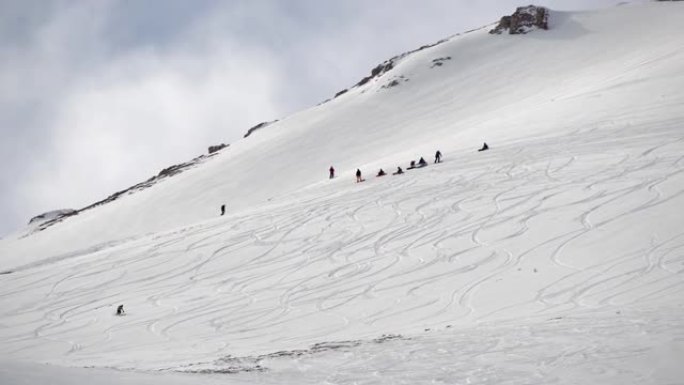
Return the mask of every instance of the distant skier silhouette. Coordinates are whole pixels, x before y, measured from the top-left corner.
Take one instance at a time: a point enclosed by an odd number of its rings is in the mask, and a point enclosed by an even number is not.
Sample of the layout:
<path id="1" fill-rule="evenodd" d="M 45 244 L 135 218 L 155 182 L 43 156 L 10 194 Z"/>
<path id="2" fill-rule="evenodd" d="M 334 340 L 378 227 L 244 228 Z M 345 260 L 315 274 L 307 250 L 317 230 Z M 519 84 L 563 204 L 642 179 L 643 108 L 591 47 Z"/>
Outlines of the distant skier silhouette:
<path id="1" fill-rule="evenodd" d="M 397 167 L 397 171 L 392 174 L 394 175 L 399 175 L 404 173 L 401 167 Z"/>
<path id="2" fill-rule="evenodd" d="M 332 165 L 329 170 L 329 179 L 333 179 L 335 175 L 335 170 Z"/>
<path id="3" fill-rule="evenodd" d="M 116 315 L 118 316 L 122 316 L 126 314 L 125 313 L 123 305 L 122 304 L 117 307 Z"/>
<path id="4" fill-rule="evenodd" d="M 440 151 L 438 149 L 435 154 L 435 158 L 434 163 L 441 163 L 442 155 Z"/>
<path id="5" fill-rule="evenodd" d="M 356 181 L 357 183 L 362 182 L 365 180 L 362 178 L 362 174 L 360 169 L 357 169 L 356 174 Z"/>
<path id="6" fill-rule="evenodd" d="M 410 166 L 406 169 L 410 170 L 416 168 L 416 161 L 412 160 L 410 163 Z"/>
<path id="7" fill-rule="evenodd" d="M 425 161 L 423 157 L 421 157 L 418 163 L 418 167 L 424 167 L 428 165 L 429 164 Z"/>
<path id="8" fill-rule="evenodd" d="M 386 174 L 384 170 L 382 169 L 381 168 L 376 176 L 378 177 L 385 176 Z"/>
<path id="9" fill-rule="evenodd" d="M 224 204 L 222 205 L 221 206 L 221 216 L 223 216 L 225 214 L 226 208 L 225 204 Z"/>
<path id="10" fill-rule="evenodd" d="M 485 141 L 481 149 L 478 150 L 478 152 L 480 152 L 485 151 L 489 149 L 489 147 Z"/>

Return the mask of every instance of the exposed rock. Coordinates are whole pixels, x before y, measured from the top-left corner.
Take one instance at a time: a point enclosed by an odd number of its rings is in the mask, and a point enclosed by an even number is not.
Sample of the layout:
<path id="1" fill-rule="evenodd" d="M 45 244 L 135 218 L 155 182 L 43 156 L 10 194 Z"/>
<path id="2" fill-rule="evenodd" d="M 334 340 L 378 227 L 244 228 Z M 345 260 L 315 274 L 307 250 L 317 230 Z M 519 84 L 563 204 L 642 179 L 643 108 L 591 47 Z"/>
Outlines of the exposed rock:
<path id="1" fill-rule="evenodd" d="M 417 49 L 400 54 L 389 59 L 373 68 L 370 75 L 363 78 L 351 88 L 363 86 L 372 80 L 380 77 L 395 68 L 396 64 L 402 59 L 416 52 L 431 48 L 448 41 L 450 38 L 443 39 L 431 44 L 424 45 Z M 317 105 L 321 105 L 326 103 L 347 92 L 346 88 L 345 90 L 339 91 L 333 98 L 327 99 Z M 389 88 L 400 84 L 399 82 L 390 81 L 381 88 Z M 480 28 L 476 28 L 453 36 L 458 36 L 469 33 L 482 29 Z M 439 66 L 444 63 L 440 63 L 438 64 L 433 64 L 433 66 Z M 445 60 L 449 60 L 451 58 L 444 58 Z"/>
<path id="2" fill-rule="evenodd" d="M 370 75 L 361 79 L 355 86 L 359 86 L 363 85 L 367 83 L 374 78 L 378 77 L 394 68 L 394 63 L 392 59 L 391 59 L 373 68 Z"/>
<path id="3" fill-rule="evenodd" d="M 278 121 L 279 120 L 273 120 L 275 121 L 262 122 L 250 128 L 247 132 L 243 137 L 246 138 L 250 136 L 254 131 L 258 130 L 267 126 Z"/>
<path id="4" fill-rule="evenodd" d="M 507 30 L 509 31 L 509 34 L 524 34 L 536 29 L 541 29 L 548 30 L 548 25 L 549 11 L 544 7 L 530 5 L 523 7 L 518 7 L 513 15 L 509 16 L 504 16 L 496 27 L 489 32 L 492 34 L 500 34 Z"/>
<path id="5" fill-rule="evenodd" d="M 433 44 L 430 44 L 422 46 L 418 49 L 406 52 L 396 56 L 378 65 L 371 70 L 371 74 L 361 79 L 354 87 L 358 87 L 367 84 L 371 80 L 375 78 L 379 78 L 386 73 L 392 70 L 399 61 L 405 57 L 410 55 L 416 52 L 426 49 L 431 48 L 447 41 L 449 39 L 443 39 Z"/>
<path id="6" fill-rule="evenodd" d="M 57 219 L 77 214 L 77 211 L 72 209 L 59 209 L 61 210 L 56 210 L 44 213 L 34 217 L 29 220 L 29 225 Z"/>
<path id="7" fill-rule="evenodd" d="M 258 355 L 237 357 L 230 355 L 219 358 L 210 363 L 204 363 L 200 362 L 181 366 L 178 371 L 189 373 L 203 373 L 210 374 L 221 373 L 260 372 L 269 370 L 267 365 L 281 359 L 291 360 L 303 357 L 307 357 L 339 351 L 346 352 L 358 347 L 366 345 L 391 343 L 401 341 L 411 340 L 399 334 L 384 334 L 381 336 L 371 340 L 352 340 L 332 341 L 315 343 L 304 349 L 284 350 Z"/>
<path id="8" fill-rule="evenodd" d="M 399 75 L 401 76 L 391 78 L 388 83 L 382 86 L 381 88 L 385 89 L 394 87 L 399 85 L 403 82 L 406 82 L 410 80 L 402 75 Z"/>
<path id="9" fill-rule="evenodd" d="M 451 57 L 449 56 L 445 57 L 443 57 L 437 58 L 432 60 L 432 64 L 430 68 L 438 67 L 442 66 L 445 62 L 451 60 Z"/>
<path id="10" fill-rule="evenodd" d="M 122 196 L 132 194 L 150 187 L 169 177 L 176 175 L 213 157 L 215 154 L 210 155 L 202 155 L 193 159 L 190 161 L 170 166 L 160 171 L 157 175 L 124 190 L 116 192 L 104 199 L 78 210 L 59 210 L 43 214 L 33 218 L 29 223 L 36 225 L 29 233 L 23 236 L 27 236 L 35 232 L 42 231 L 60 222 L 69 217 L 116 200 Z"/>
<path id="11" fill-rule="evenodd" d="M 227 147 L 230 146 L 223 143 L 221 143 L 221 144 L 208 147 L 208 153 L 211 154 L 212 154 L 223 149 Z"/>

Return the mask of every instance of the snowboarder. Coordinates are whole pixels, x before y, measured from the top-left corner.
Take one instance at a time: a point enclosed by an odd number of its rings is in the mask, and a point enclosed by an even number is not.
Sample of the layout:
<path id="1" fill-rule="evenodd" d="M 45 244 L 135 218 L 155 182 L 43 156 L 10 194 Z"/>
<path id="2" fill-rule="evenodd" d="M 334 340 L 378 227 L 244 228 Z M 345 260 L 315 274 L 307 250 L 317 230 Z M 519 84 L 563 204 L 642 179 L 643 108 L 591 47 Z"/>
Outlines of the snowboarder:
<path id="1" fill-rule="evenodd" d="M 410 163 L 410 166 L 407 168 L 408 170 L 416 168 L 416 163 L 413 159 Z"/>
<path id="2" fill-rule="evenodd" d="M 434 163 L 441 163 L 442 154 L 441 153 L 438 149 L 435 154 L 435 158 Z"/>
<path id="3" fill-rule="evenodd" d="M 426 161 L 425 161 L 423 157 L 421 157 L 418 163 L 418 167 L 424 167 L 428 165 Z"/>
<path id="4" fill-rule="evenodd" d="M 222 217 L 225 213 L 225 211 L 226 207 L 224 203 L 222 206 L 221 204 L 221 215 Z"/>
<path id="5" fill-rule="evenodd" d="M 489 148 L 486 142 L 485 141 L 481 149 L 478 150 L 478 152 L 480 152 L 488 150 Z"/>
<path id="6" fill-rule="evenodd" d="M 385 176 L 386 174 L 383 169 L 380 169 L 377 175 L 377 177 Z"/>
<path id="7" fill-rule="evenodd" d="M 329 169 L 329 179 L 333 179 L 334 178 L 335 170 L 332 165 Z"/>
<path id="8" fill-rule="evenodd" d="M 361 170 L 359 169 L 357 169 L 356 174 L 356 183 L 363 182 Z"/>
<path id="9" fill-rule="evenodd" d="M 392 174 L 395 175 L 399 175 L 404 173 L 401 167 L 397 167 L 397 171 L 394 173 Z"/>
<path id="10" fill-rule="evenodd" d="M 118 316 L 122 316 L 126 314 L 125 313 L 123 305 L 122 304 L 117 307 L 116 315 Z"/>

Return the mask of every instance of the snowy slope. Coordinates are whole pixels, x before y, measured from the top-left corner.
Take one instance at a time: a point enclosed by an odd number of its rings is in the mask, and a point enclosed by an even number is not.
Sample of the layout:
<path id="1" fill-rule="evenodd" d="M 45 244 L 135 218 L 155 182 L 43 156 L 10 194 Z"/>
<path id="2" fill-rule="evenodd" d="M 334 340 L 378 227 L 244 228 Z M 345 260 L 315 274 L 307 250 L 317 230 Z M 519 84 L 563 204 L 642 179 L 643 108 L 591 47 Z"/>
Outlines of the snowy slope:
<path id="1" fill-rule="evenodd" d="M 439 379 L 457 382 L 508 383 L 674 383 L 684 375 L 675 358 L 684 357 L 684 229 L 681 214 L 684 203 L 684 37 L 680 31 L 684 4 L 674 2 L 621 7 L 588 13 L 552 13 L 551 29 L 522 36 L 489 36 L 487 28 L 454 37 L 441 44 L 402 57 L 390 72 L 337 98 L 266 127 L 199 166 L 142 191 L 85 212 L 31 236 L 16 235 L 0 241 L 0 307 L 0 358 L 56 363 L 64 365 L 189 371 L 245 371 L 235 381 L 270 383 L 373 382 L 373 372 L 386 374 L 385 379 Z M 445 162 L 399 176 L 371 177 L 380 166 L 389 171 L 422 155 L 429 159 L 437 148 L 445 154 Z M 368 182 L 353 184 L 353 171 L 360 166 Z M 126 317 L 111 316 L 120 302 L 129 310 Z M 327 168 L 333 164 L 341 177 L 327 181 Z M 493 150 L 482 153 L 474 151 L 485 139 Z M 227 203 L 229 214 L 217 217 L 221 203 Z"/>

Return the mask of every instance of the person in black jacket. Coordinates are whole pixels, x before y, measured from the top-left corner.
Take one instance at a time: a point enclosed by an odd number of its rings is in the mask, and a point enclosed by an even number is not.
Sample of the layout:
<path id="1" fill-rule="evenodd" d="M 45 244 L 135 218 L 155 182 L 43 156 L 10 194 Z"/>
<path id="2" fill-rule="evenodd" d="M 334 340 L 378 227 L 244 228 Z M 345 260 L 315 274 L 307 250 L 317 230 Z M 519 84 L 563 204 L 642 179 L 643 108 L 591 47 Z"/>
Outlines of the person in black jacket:
<path id="1" fill-rule="evenodd" d="M 478 150 L 478 152 L 480 152 L 488 150 L 489 148 L 486 142 L 485 141 L 481 149 Z"/>
<path id="2" fill-rule="evenodd" d="M 224 203 L 222 206 L 221 204 L 221 215 L 222 217 L 225 213 L 226 207 Z"/>
<path id="3" fill-rule="evenodd" d="M 362 176 L 361 170 L 359 169 L 357 169 L 356 174 L 356 182 L 358 183 L 363 181 Z"/>
<path id="4" fill-rule="evenodd" d="M 335 170 L 332 165 L 329 170 L 329 179 L 333 179 L 334 178 Z"/>
<path id="5" fill-rule="evenodd" d="M 441 163 L 442 155 L 440 151 L 438 149 L 435 154 L 435 158 L 434 163 Z"/>

